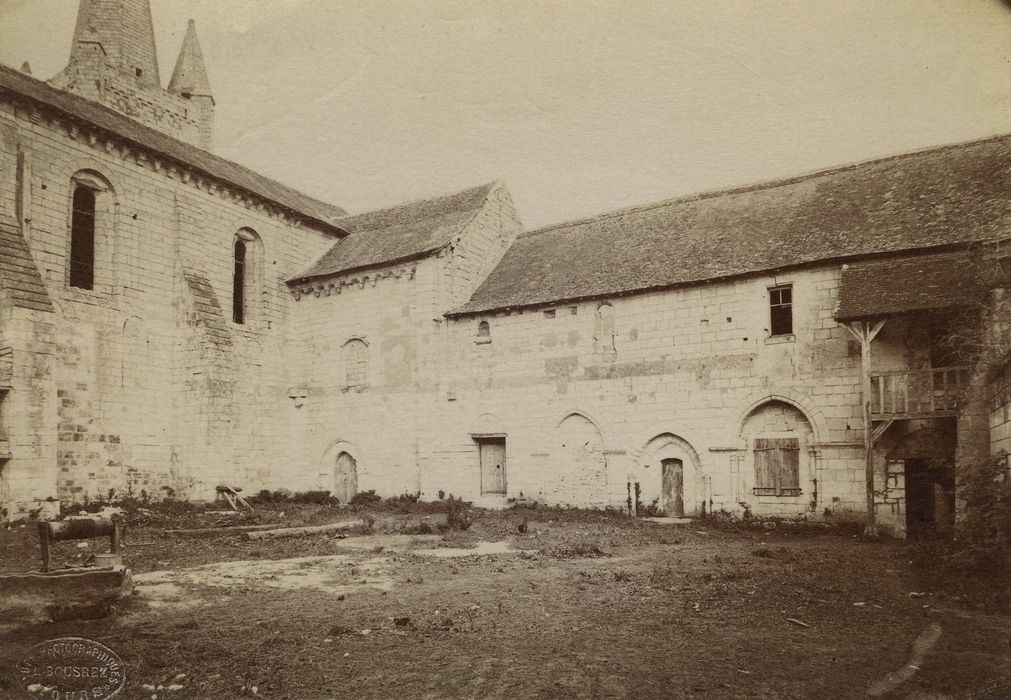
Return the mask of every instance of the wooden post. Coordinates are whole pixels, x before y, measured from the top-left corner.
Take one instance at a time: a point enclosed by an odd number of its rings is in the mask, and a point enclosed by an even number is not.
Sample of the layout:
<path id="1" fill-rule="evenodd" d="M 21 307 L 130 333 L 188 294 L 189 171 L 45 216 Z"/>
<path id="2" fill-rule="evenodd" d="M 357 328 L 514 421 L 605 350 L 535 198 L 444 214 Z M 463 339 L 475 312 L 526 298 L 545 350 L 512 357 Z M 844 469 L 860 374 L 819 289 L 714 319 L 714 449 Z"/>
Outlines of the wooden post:
<path id="1" fill-rule="evenodd" d="M 878 321 L 872 326 L 867 322 L 850 323 L 847 327 L 851 333 L 861 344 L 861 367 L 862 385 L 861 398 L 864 428 L 866 499 L 866 515 L 864 537 L 877 537 L 876 516 L 874 499 L 875 483 L 873 456 L 873 424 L 871 412 L 871 343 L 884 325 L 884 321 Z"/>

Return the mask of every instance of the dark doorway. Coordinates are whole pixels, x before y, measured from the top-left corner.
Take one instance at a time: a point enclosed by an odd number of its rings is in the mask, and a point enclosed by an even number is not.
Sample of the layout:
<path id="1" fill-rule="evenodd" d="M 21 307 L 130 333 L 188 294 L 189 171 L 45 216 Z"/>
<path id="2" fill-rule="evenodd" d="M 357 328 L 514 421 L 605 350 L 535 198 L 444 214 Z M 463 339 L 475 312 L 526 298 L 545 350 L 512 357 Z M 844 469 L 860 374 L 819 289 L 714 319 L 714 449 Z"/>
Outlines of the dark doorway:
<path id="1" fill-rule="evenodd" d="M 955 504 L 955 495 L 954 472 L 952 465 L 944 459 L 905 459 L 906 530 L 908 539 L 930 539 L 950 536 L 952 532 Z"/>
<path id="2" fill-rule="evenodd" d="M 684 517 L 684 470 L 682 460 L 671 458 L 662 460 L 662 506 L 665 514 L 670 517 Z"/>

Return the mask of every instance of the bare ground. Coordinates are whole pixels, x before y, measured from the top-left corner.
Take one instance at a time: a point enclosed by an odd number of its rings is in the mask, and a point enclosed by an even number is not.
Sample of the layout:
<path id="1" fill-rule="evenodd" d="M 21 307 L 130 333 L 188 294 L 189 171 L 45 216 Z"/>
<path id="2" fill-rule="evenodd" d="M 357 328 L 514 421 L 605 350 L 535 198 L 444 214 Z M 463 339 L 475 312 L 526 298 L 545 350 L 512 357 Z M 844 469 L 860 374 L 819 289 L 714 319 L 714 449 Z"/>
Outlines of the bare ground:
<path id="1" fill-rule="evenodd" d="M 930 550 L 895 542 L 869 543 L 839 532 L 811 533 L 793 528 L 728 530 L 700 524 L 658 525 L 606 514 L 547 511 L 480 513 L 470 531 L 416 536 L 421 515 L 376 513 L 375 534 L 342 538 L 329 535 L 247 542 L 234 535 L 185 540 L 168 529 L 248 521 L 306 524 L 346 519 L 347 513 L 323 506 L 260 507 L 253 517 L 204 513 L 133 513 L 126 560 L 137 577 L 136 594 L 103 621 L 17 623 L 0 613 L 0 697 L 17 697 L 23 686 L 15 665 L 32 643 L 63 636 L 89 636 L 116 651 L 127 666 L 126 698 L 200 698 L 558 698 L 575 697 L 850 698 L 1011 697 L 1011 617 L 995 608 L 985 582 L 940 578 L 921 562 Z M 24 571 L 37 566 L 37 544 L 30 527 L 0 534 L 0 570 Z M 80 562 L 88 552 L 71 544 L 61 544 L 56 561 Z M 525 513 L 530 519 L 525 535 L 515 528 Z"/>

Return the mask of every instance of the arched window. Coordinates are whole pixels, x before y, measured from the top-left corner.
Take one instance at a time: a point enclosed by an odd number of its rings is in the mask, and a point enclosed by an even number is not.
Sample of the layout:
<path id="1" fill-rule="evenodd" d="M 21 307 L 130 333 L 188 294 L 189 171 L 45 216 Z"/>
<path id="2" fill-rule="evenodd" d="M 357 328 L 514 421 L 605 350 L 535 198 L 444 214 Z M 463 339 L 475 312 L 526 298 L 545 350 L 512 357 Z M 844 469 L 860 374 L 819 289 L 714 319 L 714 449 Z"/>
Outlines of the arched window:
<path id="1" fill-rule="evenodd" d="M 356 338 L 347 341 L 343 347 L 343 356 L 346 380 L 345 385 L 347 389 L 364 387 L 367 383 L 368 369 L 368 346 L 365 341 Z"/>
<path id="2" fill-rule="evenodd" d="M 809 468 L 807 451 L 813 438 L 813 431 L 807 417 L 796 407 L 783 401 L 771 400 L 751 410 L 742 427 L 742 434 L 748 442 L 751 450 L 754 473 L 753 494 L 759 496 L 795 497 L 801 495 Z"/>
<path id="3" fill-rule="evenodd" d="M 238 237 L 234 243 L 234 253 L 233 258 L 234 262 L 233 283 L 233 321 L 238 324 L 245 324 L 246 311 L 245 306 L 246 302 L 247 272 L 246 266 L 247 252 L 247 243 Z"/>
<path id="4" fill-rule="evenodd" d="M 244 228 L 238 231 L 234 239 L 233 250 L 233 323 L 244 324 L 256 319 L 256 302 L 257 294 L 261 289 L 261 248 L 259 238 L 253 230 Z"/>
<path id="5" fill-rule="evenodd" d="M 82 184 L 77 184 L 74 189 L 72 207 L 70 253 L 70 271 L 69 286 L 90 290 L 94 289 L 95 269 L 95 233 L 96 211 L 96 192 L 91 188 Z"/>
<path id="6" fill-rule="evenodd" d="M 477 333 L 477 338 L 490 338 L 490 324 L 486 321 L 482 321 L 478 324 Z"/>

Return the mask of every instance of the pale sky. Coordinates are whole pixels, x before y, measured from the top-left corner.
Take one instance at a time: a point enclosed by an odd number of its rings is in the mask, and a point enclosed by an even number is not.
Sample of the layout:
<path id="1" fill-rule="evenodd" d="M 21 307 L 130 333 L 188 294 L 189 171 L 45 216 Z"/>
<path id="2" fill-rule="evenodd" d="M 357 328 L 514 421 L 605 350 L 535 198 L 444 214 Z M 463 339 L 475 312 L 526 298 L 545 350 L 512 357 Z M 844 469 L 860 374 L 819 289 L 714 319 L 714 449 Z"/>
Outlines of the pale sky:
<path id="1" fill-rule="evenodd" d="M 689 193 L 765 180 L 919 148 L 1011 132 L 1011 6 L 999 0 L 694 0 L 655 2 L 627 0 L 152 0 L 163 83 L 168 82 L 188 17 L 195 18 L 217 103 L 217 153 L 355 212 L 498 180 L 506 181 L 527 228 Z M 0 0 L 0 62 L 18 67 L 28 59 L 36 77 L 47 79 L 63 68 L 69 54 L 78 0 Z"/>

